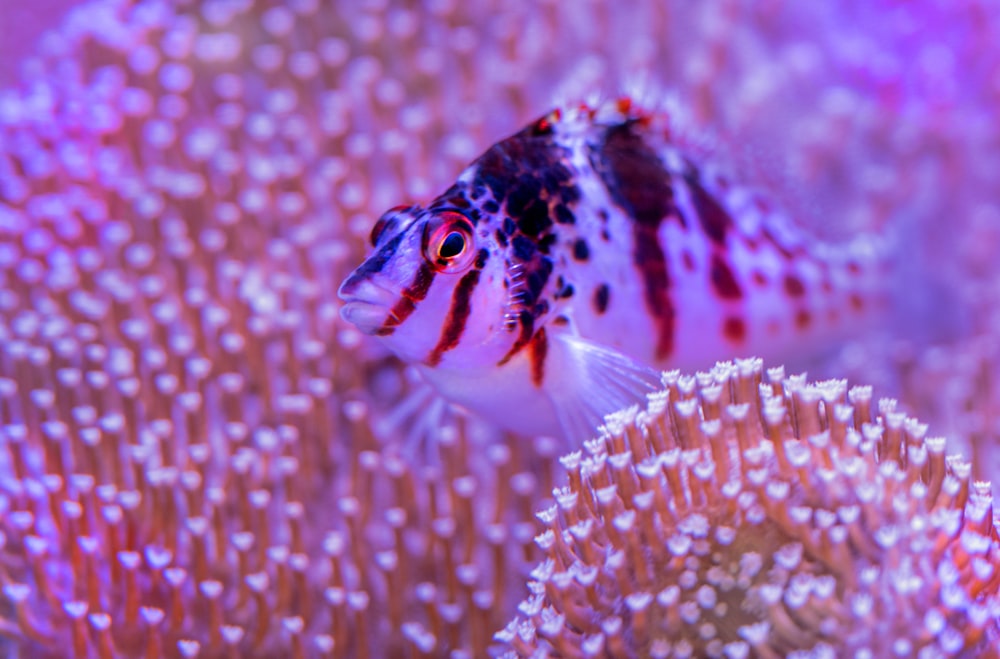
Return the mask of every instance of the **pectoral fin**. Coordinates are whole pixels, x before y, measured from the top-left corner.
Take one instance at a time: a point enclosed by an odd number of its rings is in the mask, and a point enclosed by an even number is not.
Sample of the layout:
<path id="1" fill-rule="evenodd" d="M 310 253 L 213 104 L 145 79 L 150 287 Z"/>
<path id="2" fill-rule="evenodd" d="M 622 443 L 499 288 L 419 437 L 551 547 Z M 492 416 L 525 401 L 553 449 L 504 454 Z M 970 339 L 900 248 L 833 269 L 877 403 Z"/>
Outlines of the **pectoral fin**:
<path id="1" fill-rule="evenodd" d="M 597 344 L 566 331 L 550 334 L 550 348 L 554 363 L 560 365 L 547 373 L 545 388 L 552 402 L 564 434 L 574 448 L 596 435 L 605 415 L 637 403 L 645 405 L 646 394 L 661 388 L 659 371 L 642 365 L 613 349 Z"/>

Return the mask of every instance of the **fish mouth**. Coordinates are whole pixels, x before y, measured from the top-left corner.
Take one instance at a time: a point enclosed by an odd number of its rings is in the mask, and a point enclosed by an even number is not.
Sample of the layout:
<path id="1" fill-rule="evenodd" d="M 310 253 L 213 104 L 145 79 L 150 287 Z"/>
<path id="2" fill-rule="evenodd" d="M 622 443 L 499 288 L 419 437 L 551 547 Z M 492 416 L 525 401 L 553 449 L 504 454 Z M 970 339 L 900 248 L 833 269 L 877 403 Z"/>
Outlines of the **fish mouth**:
<path id="1" fill-rule="evenodd" d="M 367 279 L 359 279 L 349 278 L 343 282 L 338 291 L 338 297 L 346 303 L 340 309 L 340 315 L 343 320 L 354 325 L 362 332 L 369 335 L 374 335 L 385 326 L 386 322 L 392 315 L 391 309 L 400 296 L 395 293 Z"/>

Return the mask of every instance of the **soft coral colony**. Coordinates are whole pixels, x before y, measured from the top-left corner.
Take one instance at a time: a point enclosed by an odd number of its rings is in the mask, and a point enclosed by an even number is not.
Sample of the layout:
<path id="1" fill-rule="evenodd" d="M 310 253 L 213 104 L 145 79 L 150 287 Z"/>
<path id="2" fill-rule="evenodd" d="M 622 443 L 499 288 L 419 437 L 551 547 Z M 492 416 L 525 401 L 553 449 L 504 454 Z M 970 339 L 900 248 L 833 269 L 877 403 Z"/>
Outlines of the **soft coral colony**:
<path id="1" fill-rule="evenodd" d="M 573 69 L 584 84 L 601 76 L 600 58 L 569 56 L 559 44 L 605 54 L 600 25 L 635 27 L 596 4 L 576 19 L 514 2 L 485 26 L 490 4 L 437 2 L 420 11 L 378 2 L 329 4 L 302 0 L 284 6 L 249 3 L 95 3 L 76 11 L 30 65 L 27 87 L 0 95 L 1 338 L 0 631 L 15 653 L 33 656 L 483 656 L 496 638 L 512 652 L 582 656 L 610 653 L 761 653 L 891 642 L 898 653 L 938 643 L 944 652 L 972 651 L 995 640 L 997 540 L 986 491 L 914 423 L 835 383 L 816 388 L 769 373 L 762 391 L 757 363 L 717 370 L 702 382 L 677 378 L 650 410 L 620 418 L 607 437 L 564 459 L 570 485 L 555 490 L 556 510 L 532 514 L 561 481 L 552 442 L 519 440 L 478 450 L 475 425 L 459 420 L 439 430 L 440 461 L 428 467 L 374 438 L 374 420 L 409 387 L 395 363 L 370 349 L 337 320 L 334 288 L 359 255 L 371 216 L 404 198 L 424 196 L 516 121 L 486 122 L 486 116 L 525 117 L 552 82 Z M 695 29 L 707 44 L 683 78 L 706 119 L 722 120 L 710 81 L 728 70 L 719 50 L 733 7 Z M 622 71 L 668 53 L 663 43 L 638 38 L 609 60 Z M 803 151 L 819 158 L 826 124 L 843 126 L 843 105 L 827 103 Z M 884 622 L 878 640 L 839 632 L 876 617 Z M 885 206 L 906 186 L 873 189 L 871 208 Z M 768 94 L 756 87 L 743 94 L 750 110 Z M 664 20 L 664 8 L 655 3 L 634 14 Z M 527 583 L 534 593 L 505 630 Z M 527 70 L 545 71 L 551 78 L 518 79 Z M 789 77 L 811 60 L 789 59 Z M 849 483 L 871 476 L 851 499 Z"/>
<path id="2" fill-rule="evenodd" d="M 447 138 L 428 99 L 442 94 L 432 74 L 448 72 L 448 59 L 428 49 L 412 105 L 398 108 L 406 91 L 391 71 L 410 55 L 415 29 L 446 30 L 447 8 L 433 18 L 399 10 L 380 15 L 298 1 L 287 8 L 225 2 L 177 9 L 159 3 L 91 5 L 79 10 L 43 48 L 30 86 L 2 98 L 3 298 L 3 562 L 3 634 L 18 652 L 34 656 L 381 656 L 404 651 L 437 655 L 452 647 L 481 655 L 504 616 L 505 574 L 520 572 L 535 532 L 529 518 L 539 492 L 552 489 L 544 459 L 501 446 L 473 454 L 463 427 L 440 430 L 441 463 L 425 469 L 379 447 L 369 428 L 369 385 L 387 395 L 403 384 L 392 365 L 355 356 L 356 336 L 336 323 L 335 291 L 342 257 L 357 248 L 348 230 L 370 203 L 380 205 L 451 161 L 430 157 L 422 142 Z M 398 50 L 382 53 L 380 33 L 391 31 Z M 330 25 L 330 33 L 316 37 L 315 25 Z"/>
<path id="3" fill-rule="evenodd" d="M 547 555 L 531 574 L 530 595 L 519 607 L 520 615 L 498 635 L 519 656 L 760 656 L 996 656 L 1000 635 L 1000 549 L 989 484 L 970 480 L 970 464 L 945 454 L 945 440 L 926 437 L 927 427 L 897 410 L 893 399 L 874 400 L 871 387 L 848 387 L 844 381 L 808 382 L 752 361 L 737 361 L 696 377 L 666 374 L 666 391 L 652 398 L 647 409 L 634 408 L 609 417 L 604 434 L 562 459 L 569 483 L 556 491 L 557 504 L 538 513 L 546 528 L 537 541 Z"/>

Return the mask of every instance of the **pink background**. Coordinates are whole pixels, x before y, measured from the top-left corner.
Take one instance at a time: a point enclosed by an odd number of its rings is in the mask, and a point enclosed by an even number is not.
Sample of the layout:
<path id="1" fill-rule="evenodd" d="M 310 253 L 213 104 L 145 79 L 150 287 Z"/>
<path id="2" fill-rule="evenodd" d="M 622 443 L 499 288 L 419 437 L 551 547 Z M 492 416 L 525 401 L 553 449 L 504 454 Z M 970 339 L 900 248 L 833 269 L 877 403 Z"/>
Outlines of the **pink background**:
<path id="1" fill-rule="evenodd" d="M 80 3 L 80 0 L 0 0 L 0 87 L 9 87 L 17 81 L 20 63 L 24 57 L 33 51 L 34 46 L 47 28 L 56 24 L 68 9 Z"/>

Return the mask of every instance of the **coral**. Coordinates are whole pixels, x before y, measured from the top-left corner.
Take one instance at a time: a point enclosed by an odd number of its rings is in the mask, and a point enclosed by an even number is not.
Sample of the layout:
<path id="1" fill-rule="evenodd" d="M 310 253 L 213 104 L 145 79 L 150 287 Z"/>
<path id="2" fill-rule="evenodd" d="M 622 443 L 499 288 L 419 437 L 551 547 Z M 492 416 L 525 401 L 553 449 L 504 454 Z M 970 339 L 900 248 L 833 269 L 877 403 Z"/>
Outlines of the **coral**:
<path id="1" fill-rule="evenodd" d="M 516 656 L 724 656 L 994 656 L 1000 637 L 1000 546 L 989 483 L 971 481 L 969 463 L 945 454 L 945 439 L 925 437 L 928 427 L 897 411 L 893 399 L 874 401 L 871 387 L 848 387 L 843 380 L 807 384 L 802 377 L 784 377 L 783 368 L 764 371 L 757 360 L 718 364 L 711 372 L 692 377 L 667 374 L 663 393 L 651 395 L 648 410 L 630 409 L 608 418 L 604 434 L 562 459 L 569 484 L 556 492 L 557 504 L 538 513 L 547 529 L 536 539 L 547 558 L 532 572 L 531 594 L 519 607 L 521 615 L 498 634 Z"/>
<path id="2" fill-rule="evenodd" d="M 445 36 L 450 10 L 423 16 L 401 9 L 385 12 L 298 2 L 269 8 L 251 3 L 94 3 L 75 12 L 28 66 L 30 83 L 0 96 L 0 260 L 2 264 L 0 387 L 0 493 L 4 598 L 0 632 L 30 656 L 380 656 L 404 651 L 433 655 L 464 649 L 480 656 L 517 595 L 504 584 L 532 556 L 530 510 L 552 487 L 546 441 L 473 451 L 464 421 L 435 428 L 440 464 L 429 466 L 402 456 L 390 430 L 376 441 L 374 424 L 412 388 L 398 365 L 367 345 L 337 318 L 336 285 L 362 249 L 371 210 L 420 192 L 466 157 L 431 155 L 431 146 L 459 138 L 429 102 L 443 97 L 436 76 L 456 74 L 453 60 L 411 41 L 419 29 Z M 426 75 L 404 88 L 392 72 L 411 58 L 423 61 Z M 396 49 L 383 53 L 385 32 L 392 33 Z"/>

